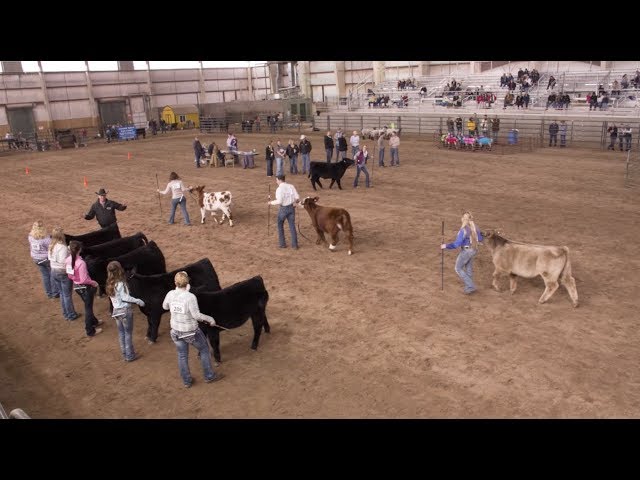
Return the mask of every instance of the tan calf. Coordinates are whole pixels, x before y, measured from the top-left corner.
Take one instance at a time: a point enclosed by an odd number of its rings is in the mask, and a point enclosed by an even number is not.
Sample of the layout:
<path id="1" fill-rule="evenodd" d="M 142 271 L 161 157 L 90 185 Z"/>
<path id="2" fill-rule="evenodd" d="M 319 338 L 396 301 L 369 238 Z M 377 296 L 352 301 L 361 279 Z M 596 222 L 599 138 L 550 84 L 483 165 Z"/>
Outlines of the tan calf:
<path id="1" fill-rule="evenodd" d="M 517 277 L 532 278 L 540 275 L 545 283 L 545 289 L 539 300 L 540 304 L 545 303 L 559 287 L 559 283 L 565 287 L 572 301 L 574 307 L 578 307 L 578 297 L 575 280 L 572 276 L 568 247 L 536 245 L 513 241 L 505 238 L 502 233 L 497 230 L 490 230 L 483 232 L 484 242 L 490 248 L 495 269 L 493 275 L 493 287 L 499 292 L 498 278 L 509 274 L 510 282 L 510 290 L 512 294 L 517 290 Z"/>

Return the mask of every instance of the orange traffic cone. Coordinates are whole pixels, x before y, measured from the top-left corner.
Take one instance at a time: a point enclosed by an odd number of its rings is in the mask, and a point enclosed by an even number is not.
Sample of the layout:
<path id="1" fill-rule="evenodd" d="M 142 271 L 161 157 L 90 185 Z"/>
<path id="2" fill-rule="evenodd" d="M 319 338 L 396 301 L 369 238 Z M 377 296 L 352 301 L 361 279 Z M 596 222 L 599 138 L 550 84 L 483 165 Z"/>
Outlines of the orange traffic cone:
<path id="1" fill-rule="evenodd" d="M 83 177 L 83 184 L 85 189 L 88 188 L 88 185 L 86 177 Z"/>
<path id="2" fill-rule="evenodd" d="M 27 175 L 31 174 L 30 173 L 29 167 L 26 167 L 25 170 L 25 174 Z"/>
<path id="3" fill-rule="evenodd" d="M 131 154 L 132 153 L 128 152 L 128 160 L 132 159 L 131 158 Z"/>

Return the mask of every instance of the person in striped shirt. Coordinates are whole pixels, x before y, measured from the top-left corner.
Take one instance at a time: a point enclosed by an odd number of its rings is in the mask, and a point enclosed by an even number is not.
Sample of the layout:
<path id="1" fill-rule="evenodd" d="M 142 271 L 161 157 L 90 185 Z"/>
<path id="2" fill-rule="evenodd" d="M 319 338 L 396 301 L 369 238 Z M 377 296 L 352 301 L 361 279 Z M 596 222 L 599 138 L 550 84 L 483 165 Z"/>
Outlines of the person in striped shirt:
<path id="1" fill-rule="evenodd" d="M 163 309 L 171 311 L 170 327 L 171 325 L 170 336 L 177 348 L 179 371 L 185 388 L 190 388 L 193 382 L 188 363 L 189 345 L 194 346 L 198 351 L 205 378 L 207 384 L 221 379 L 225 376 L 220 373 L 216 375 L 212 368 L 209 348 L 206 337 L 198 325 L 198 321 L 206 322 L 213 326 L 216 325 L 214 318 L 200 312 L 196 296 L 190 292 L 189 276 L 185 271 L 179 271 L 174 277 L 176 288 L 168 292 L 163 301 Z"/>

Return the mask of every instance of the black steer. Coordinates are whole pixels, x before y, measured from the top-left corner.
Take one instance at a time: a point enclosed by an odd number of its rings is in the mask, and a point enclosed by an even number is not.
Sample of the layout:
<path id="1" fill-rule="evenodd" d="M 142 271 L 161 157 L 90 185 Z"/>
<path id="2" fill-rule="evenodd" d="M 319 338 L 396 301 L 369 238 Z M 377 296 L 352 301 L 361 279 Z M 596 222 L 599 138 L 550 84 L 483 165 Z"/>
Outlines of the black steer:
<path id="1" fill-rule="evenodd" d="M 107 273 L 107 265 L 112 261 L 118 261 L 125 271 L 135 269 L 136 272 L 142 275 L 150 275 L 166 272 L 166 264 L 164 256 L 158 246 L 154 241 L 150 241 L 147 245 L 141 246 L 133 250 L 118 256 L 109 257 L 95 256 L 88 255 L 85 259 L 90 277 L 98 283 L 101 291 L 106 287 Z"/>
<path id="2" fill-rule="evenodd" d="M 108 258 L 122 255 L 148 243 L 147 237 L 141 232 L 139 232 L 131 236 L 119 238 L 100 244 L 86 247 L 83 243 L 82 250 L 82 257 L 90 256 Z"/>
<path id="3" fill-rule="evenodd" d="M 122 238 L 117 223 L 114 223 L 99 230 L 80 235 L 69 235 L 65 234 L 65 239 L 67 246 L 71 240 L 75 240 L 81 242 L 84 248 L 108 242 L 112 240 Z"/>
<path id="4" fill-rule="evenodd" d="M 315 184 L 317 183 L 322 189 L 323 187 L 319 179 L 322 178 L 327 179 L 331 178 L 330 189 L 333 185 L 335 181 L 340 189 L 342 189 L 340 181 L 348 167 L 354 165 L 354 160 L 346 158 L 343 158 L 342 160 L 336 163 L 330 163 L 314 161 L 310 162 L 310 169 L 308 177 L 311 179 L 311 183 L 314 190 L 317 190 Z"/>
<path id="5" fill-rule="evenodd" d="M 254 333 L 250 349 L 257 350 L 262 328 L 267 334 L 271 330 L 267 320 L 266 307 L 269 297 L 261 276 L 256 276 L 247 280 L 236 283 L 221 290 L 214 291 L 198 288 L 193 291 L 197 298 L 200 311 L 213 317 L 217 325 L 229 329 L 240 327 L 251 317 Z M 200 329 L 206 334 L 212 347 L 215 360 L 221 362 L 219 342 L 219 329 L 199 321 Z"/>
<path id="6" fill-rule="evenodd" d="M 176 288 L 174 280 L 175 274 L 183 270 L 189 275 L 191 287 L 201 287 L 207 291 L 215 291 L 220 290 L 219 280 L 211 262 L 207 257 L 196 262 L 170 272 L 151 275 L 143 275 L 134 272 L 127 276 L 130 294 L 145 301 L 145 307 L 140 307 L 141 312 L 146 316 L 148 321 L 147 340 L 153 344 L 157 339 L 161 317 L 166 312 L 162 306 L 165 297 L 168 292 Z"/>

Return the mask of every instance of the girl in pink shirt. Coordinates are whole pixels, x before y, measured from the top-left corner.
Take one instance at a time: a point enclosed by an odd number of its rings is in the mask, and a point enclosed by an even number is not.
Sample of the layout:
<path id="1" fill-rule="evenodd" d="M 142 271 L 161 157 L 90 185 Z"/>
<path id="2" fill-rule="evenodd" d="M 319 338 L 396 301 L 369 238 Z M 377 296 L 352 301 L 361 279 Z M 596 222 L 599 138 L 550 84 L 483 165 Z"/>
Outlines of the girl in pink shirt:
<path id="1" fill-rule="evenodd" d="M 102 328 L 95 328 L 104 323 L 94 316 L 93 309 L 93 303 L 98 284 L 90 278 L 86 263 L 80 255 L 82 248 L 82 243 L 74 240 L 69 243 L 69 248 L 70 254 L 65 260 L 65 267 L 67 275 L 73 282 L 75 290 L 83 300 L 85 309 L 85 328 L 87 336 L 92 337 L 102 332 Z"/>

